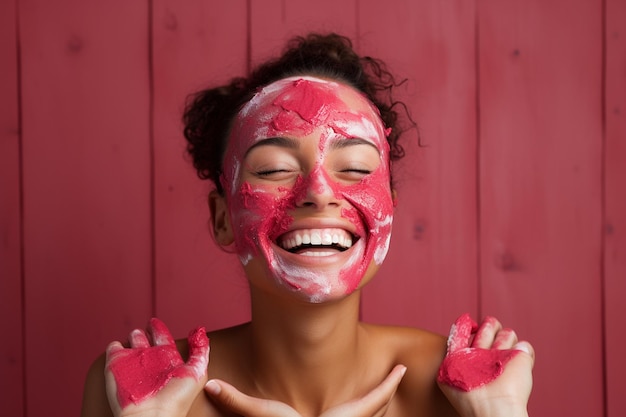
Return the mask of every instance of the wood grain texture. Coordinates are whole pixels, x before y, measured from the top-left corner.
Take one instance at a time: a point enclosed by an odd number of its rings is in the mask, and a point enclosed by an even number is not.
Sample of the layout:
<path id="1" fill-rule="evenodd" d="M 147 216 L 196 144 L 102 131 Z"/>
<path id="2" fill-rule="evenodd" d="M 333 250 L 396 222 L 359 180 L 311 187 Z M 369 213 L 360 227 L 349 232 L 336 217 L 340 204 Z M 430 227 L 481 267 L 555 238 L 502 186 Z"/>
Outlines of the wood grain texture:
<path id="1" fill-rule="evenodd" d="M 530 412 L 533 417 L 621 416 L 626 406 L 622 377 L 626 370 L 623 352 L 626 281 L 626 118 L 626 6 L 623 1 L 509 0 L 505 1 L 369 0 L 330 1 L 282 0 L 93 2 L 78 1 L 10 0 L 0 4 L 0 332 L 9 338 L 0 351 L 0 417 L 78 415 L 84 376 L 91 362 L 113 338 L 124 339 L 130 329 L 143 326 L 152 313 L 162 318 L 179 338 L 197 324 L 212 329 L 245 321 L 249 316 L 247 283 L 236 258 L 221 251 L 212 242 L 206 198 L 210 186 L 198 180 L 184 153 L 181 116 L 186 95 L 245 73 L 248 67 L 280 52 L 289 37 L 313 31 L 336 31 L 352 37 L 359 52 L 383 58 L 397 75 L 410 81 L 396 89 L 419 125 L 424 146 L 419 148 L 415 130 L 403 137 L 408 156 L 393 168 L 399 201 L 390 253 L 378 275 L 363 291 L 363 319 L 372 322 L 417 326 L 443 333 L 461 312 L 495 315 L 536 347 L 535 385 Z"/>
<path id="2" fill-rule="evenodd" d="M 400 79 L 407 78 L 408 82 L 397 89 L 399 99 L 406 103 L 418 125 L 423 147 L 418 146 L 417 130 L 407 130 L 402 139 L 408 155 L 394 166 L 394 179 L 398 194 L 398 206 L 396 210 L 390 252 L 378 276 L 364 289 L 363 318 L 369 321 L 415 326 L 447 334 L 451 323 L 463 312 L 477 314 L 476 130 L 474 35 L 474 2 L 418 2 L 395 1 L 392 8 L 388 3 L 373 1 L 359 2 L 359 45 L 364 52 L 383 59 Z"/>
<path id="3" fill-rule="evenodd" d="M 216 2 L 209 4 L 203 1 L 183 2 L 161 0 L 154 2 L 153 27 L 154 107 L 153 127 L 154 133 L 155 215 L 156 315 L 166 322 L 176 337 L 184 337 L 191 328 L 201 325 L 214 329 L 245 322 L 249 316 L 249 301 L 247 284 L 237 257 L 221 250 L 213 240 L 209 223 L 208 194 L 211 186 L 197 178 L 189 158 L 185 154 L 186 142 L 182 135 L 182 114 L 187 95 L 206 87 L 220 85 L 233 77 L 245 75 L 247 54 L 246 1 Z"/>
<path id="4" fill-rule="evenodd" d="M 529 414 L 540 416 L 601 416 L 603 411 L 601 292 L 601 230 L 602 114 L 601 101 L 602 35 L 601 2 L 486 1 L 479 3 L 480 121 L 481 310 L 500 318 L 504 325 L 516 329 L 520 338 L 531 340 L 537 352 L 534 389 Z"/>
<path id="5" fill-rule="evenodd" d="M 300 36 L 312 32 L 326 33 L 331 32 L 338 32 L 350 37 L 356 36 L 357 0 L 348 0 L 339 2 L 334 0 L 322 0 L 314 2 L 303 0 L 269 0 L 262 2 L 250 2 L 251 6 L 250 17 L 251 50 L 252 66 L 259 63 L 270 57 L 277 56 L 283 49 L 287 40 L 295 36 Z"/>
<path id="6" fill-rule="evenodd" d="M 65 416 L 78 415 L 84 377 L 91 362 L 113 338 L 124 339 L 131 326 L 146 322 L 151 310 L 150 193 L 148 106 L 148 3 L 117 1 L 88 4 L 79 0 L 58 2 L 28 0 L 20 3 L 20 35 L 22 43 L 22 79 L 24 178 L 26 329 L 27 414 L 34 416 Z"/>
<path id="7" fill-rule="evenodd" d="M 21 239 L 21 226 L 22 218 L 20 198 L 20 155 L 18 69 L 16 1 L 5 1 L 0 4 L 0 332 L 4 340 L 0 352 L 0 417 L 20 417 L 24 415 L 23 335 L 22 292 Z"/>
<path id="8" fill-rule="evenodd" d="M 605 32 L 606 46 L 605 103 L 606 131 L 604 160 L 605 186 L 605 215 L 604 236 L 605 248 L 604 261 L 605 283 L 605 297 L 606 361 L 607 417 L 620 417 L 626 408 L 626 398 L 623 377 L 626 373 L 626 357 L 623 352 L 626 341 L 626 325 L 624 321 L 626 314 L 626 305 L 624 301 L 626 293 L 626 116 L 626 2 L 617 0 L 607 0 L 606 5 L 606 27 Z"/>

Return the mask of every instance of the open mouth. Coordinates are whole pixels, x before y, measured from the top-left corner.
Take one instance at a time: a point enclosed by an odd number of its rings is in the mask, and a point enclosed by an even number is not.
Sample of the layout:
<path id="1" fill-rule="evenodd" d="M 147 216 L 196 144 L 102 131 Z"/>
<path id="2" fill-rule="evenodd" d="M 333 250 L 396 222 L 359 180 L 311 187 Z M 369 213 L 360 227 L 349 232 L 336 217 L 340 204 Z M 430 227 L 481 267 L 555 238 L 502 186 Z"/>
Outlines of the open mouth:
<path id="1" fill-rule="evenodd" d="M 283 249 L 291 253 L 309 256 L 328 256 L 348 250 L 359 238 L 343 229 L 332 228 L 326 229 L 301 229 L 288 232 L 278 238 L 277 243 Z"/>

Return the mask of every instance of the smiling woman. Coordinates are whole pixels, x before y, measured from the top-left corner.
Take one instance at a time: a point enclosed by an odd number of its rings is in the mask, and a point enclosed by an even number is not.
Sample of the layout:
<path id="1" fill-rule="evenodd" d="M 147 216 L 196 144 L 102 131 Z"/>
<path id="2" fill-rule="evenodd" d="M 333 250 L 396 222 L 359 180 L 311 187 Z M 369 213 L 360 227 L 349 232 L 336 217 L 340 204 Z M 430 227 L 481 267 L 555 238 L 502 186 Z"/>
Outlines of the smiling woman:
<path id="1" fill-rule="evenodd" d="M 391 162 L 403 153 L 397 142 L 401 132 L 389 93 L 395 83 L 380 61 L 357 56 L 347 38 L 332 34 L 297 38 L 279 59 L 264 64 L 245 79 L 234 79 L 229 85 L 200 91 L 188 105 L 185 116 L 188 148 L 201 178 L 212 179 L 216 188 L 208 197 L 216 243 L 236 250 L 251 288 L 251 322 L 207 334 L 211 341 L 210 366 L 208 345 L 203 328 L 193 331 L 188 342 L 180 341 L 177 349 L 165 325 L 153 318 L 146 333 L 138 329 L 130 335 L 128 349 L 113 341 L 104 357 L 93 366 L 85 391 L 83 416 L 225 416 L 229 415 L 286 417 L 291 416 L 524 416 L 532 382 L 531 373 L 534 357 L 532 347 L 491 317 L 478 326 L 466 315 L 453 327 L 446 361 L 446 338 L 418 329 L 370 325 L 359 321 L 360 289 L 375 275 L 389 248 L 395 201 L 391 178 Z"/>

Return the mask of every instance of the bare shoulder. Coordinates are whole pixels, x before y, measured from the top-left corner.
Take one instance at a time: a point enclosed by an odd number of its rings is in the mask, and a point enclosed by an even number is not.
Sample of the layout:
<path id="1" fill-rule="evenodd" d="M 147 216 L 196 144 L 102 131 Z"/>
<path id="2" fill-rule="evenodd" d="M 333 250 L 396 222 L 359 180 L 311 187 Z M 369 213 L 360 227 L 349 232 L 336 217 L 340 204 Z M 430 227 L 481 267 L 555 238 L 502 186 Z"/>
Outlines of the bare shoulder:
<path id="1" fill-rule="evenodd" d="M 390 326 L 364 325 L 372 337 L 374 348 L 389 353 L 392 366 L 396 364 L 403 364 L 408 368 L 396 395 L 402 413 L 397 415 L 434 416 L 457 416 L 456 412 L 438 387 L 436 380 L 439 367 L 445 355 L 447 347 L 447 338 L 439 334 L 417 328 Z"/>
<path id="2" fill-rule="evenodd" d="M 105 361 L 105 355 L 101 354 L 93 363 L 88 371 L 84 387 L 81 411 L 81 417 L 112 417 L 112 413 L 107 399 L 104 375 Z"/>

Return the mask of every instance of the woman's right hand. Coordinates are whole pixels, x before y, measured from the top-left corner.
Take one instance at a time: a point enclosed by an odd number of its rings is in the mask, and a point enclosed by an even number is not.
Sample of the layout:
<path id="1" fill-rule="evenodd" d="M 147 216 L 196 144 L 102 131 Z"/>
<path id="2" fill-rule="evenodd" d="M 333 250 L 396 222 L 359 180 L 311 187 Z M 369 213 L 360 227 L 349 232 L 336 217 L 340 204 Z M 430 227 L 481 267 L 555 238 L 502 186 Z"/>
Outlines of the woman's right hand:
<path id="1" fill-rule="evenodd" d="M 169 417 L 186 416 L 193 401 L 200 392 L 207 379 L 207 370 L 209 354 L 209 341 L 202 326 L 189 334 L 189 358 L 185 364 L 177 349 L 173 338 L 164 323 L 154 317 L 149 323 L 147 333 L 137 328 L 129 336 L 130 348 L 125 348 L 118 341 L 110 343 L 106 351 L 105 377 L 107 394 L 111 408 L 115 417 Z"/>
<path id="2" fill-rule="evenodd" d="M 242 393 L 233 386 L 221 380 L 211 380 L 205 385 L 205 390 L 213 401 L 221 407 L 227 410 L 246 417 L 302 417 L 297 411 L 285 403 L 252 397 Z M 403 365 L 397 365 L 381 383 L 364 396 L 332 408 L 323 413 L 318 417 L 380 417 L 384 415 L 406 370 Z"/>

